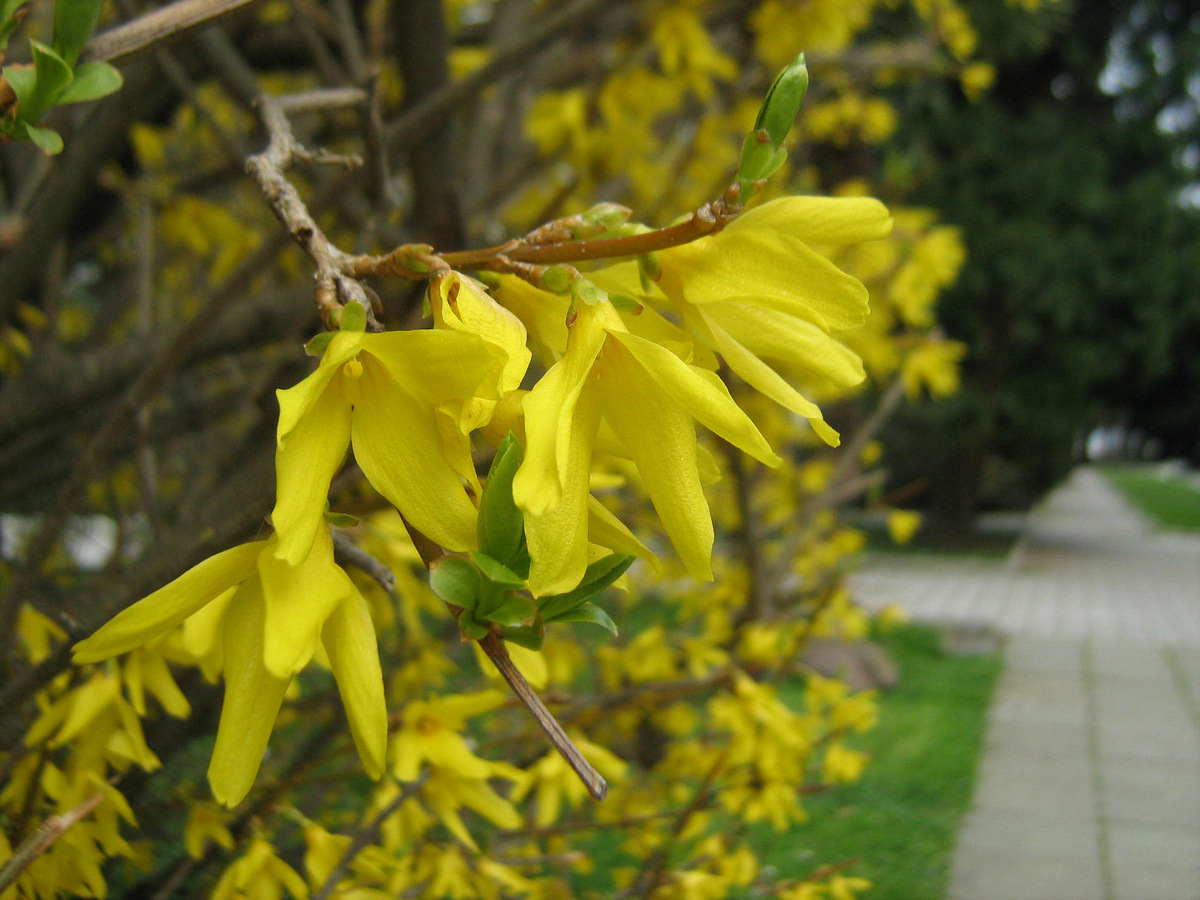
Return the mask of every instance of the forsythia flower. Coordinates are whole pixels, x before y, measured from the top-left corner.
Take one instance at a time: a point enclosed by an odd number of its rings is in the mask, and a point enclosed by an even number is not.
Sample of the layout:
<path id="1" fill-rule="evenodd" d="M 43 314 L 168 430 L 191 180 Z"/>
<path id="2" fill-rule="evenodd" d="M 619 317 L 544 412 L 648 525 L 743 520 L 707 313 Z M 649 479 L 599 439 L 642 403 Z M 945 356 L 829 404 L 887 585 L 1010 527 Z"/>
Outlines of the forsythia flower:
<path id="1" fill-rule="evenodd" d="M 371 484 L 427 537 L 450 550 L 462 551 L 474 547 L 477 511 L 463 486 L 462 478 L 475 479 L 468 434 L 479 411 L 469 405 L 472 398 L 498 399 L 497 384 L 507 356 L 477 335 L 447 329 L 373 334 L 343 330 L 332 335 L 317 369 L 295 387 L 278 392 L 280 408 L 276 462 L 277 502 L 271 518 L 279 535 L 277 555 L 295 566 L 303 560 L 321 526 L 329 485 L 352 442 L 356 460 Z"/>
<path id="2" fill-rule="evenodd" d="M 233 547 L 204 561 L 124 611 L 74 648 L 75 664 L 93 663 L 131 650 L 168 631 L 212 603 L 224 608 L 211 622 L 222 633 L 226 692 L 209 772 L 213 793 L 223 804 L 234 805 L 247 794 L 255 777 L 290 679 L 309 662 L 320 645 L 325 650 L 345 706 L 352 735 L 368 774 L 377 778 L 383 771 L 387 734 L 386 707 L 374 628 L 366 602 L 343 570 L 334 563 L 332 541 L 327 527 L 316 533 L 310 553 L 295 567 L 277 559 L 277 537 Z"/>
<path id="3" fill-rule="evenodd" d="M 578 302 L 564 357 L 550 369 L 523 400 L 526 440 L 525 459 L 513 482 L 513 498 L 526 514 L 525 526 L 531 557 L 530 586 L 539 595 L 569 591 L 577 585 L 587 565 L 588 493 L 592 453 L 601 420 L 610 428 L 623 453 L 635 463 L 647 492 L 685 566 L 698 581 L 711 580 L 712 523 L 701 483 L 694 419 L 764 463 L 778 465 L 779 459 L 715 374 L 688 364 L 663 346 L 630 333 L 609 302 Z"/>
<path id="4" fill-rule="evenodd" d="M 800 394 L 789 382 L 806 378 L 843 388 L 858 384 L 864 376 L 861 360 L 831 334 L 860 326 L 868 314 L 868 294 L 860 281 L 843 272 L 813 247 L 832 247 L 881 239 L 889 233 L 892 220 L 883 204 L 871 198 L 784 197 L 750 209 L 717 234 L 657 253 L 662 270 L 657 283 L 671 308 L 681 315 L 688 330 L 751 386 L 789 410 L 807 418 L 823 440 L 836 446 L 838 434 L 825 423 L 818 407 Z M 639 293 L 635 264 L 627 263 L 609 270 L 627 292 Z"/>

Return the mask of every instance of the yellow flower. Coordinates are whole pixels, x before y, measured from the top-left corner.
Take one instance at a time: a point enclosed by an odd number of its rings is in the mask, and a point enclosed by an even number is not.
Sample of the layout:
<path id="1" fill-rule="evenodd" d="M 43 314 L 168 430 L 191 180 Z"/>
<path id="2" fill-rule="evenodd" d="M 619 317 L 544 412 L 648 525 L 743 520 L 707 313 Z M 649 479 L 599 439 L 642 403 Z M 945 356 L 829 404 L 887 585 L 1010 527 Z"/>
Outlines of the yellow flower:
<path id="1" fill-rule="evenodd" d="M 959 364 L 967 351 L 966 345 L 958 341 L 932 339 L 919 344 L 904 360 L 901 370 L 901 378 L 906 394 L 913 399 L 917 398 L 925 387 L 933 398 L 950 396 L 959 389 Z"/>
<path id="2" fill-rule="evenodd" d="M 400 727 L 392 743 L 392 772 L 400 781 L 412 781 L 417 778 L 422 763 L 426 761 L 439 768 L 448 770 L 461 778 L 475 779 L 488 778 L 492 773 L 492 763 L 475 755 L 462 735 L 467 717 L 492 710 L 506 702 L 507 698 L 503 692 L 490 690 L 471 694 L 444 696 L 425 701 L 419 700 L 409 702 L 403 709 Z"/>
<path id="3" fill-rule="evenodd" d="M 93 663 L 129 651 L 169 631 L 213 603 L 225 604 L 219 628 L 223 644 L 222 667 L 227 689 L 208 775 L 215 797 L 227 806 L 237 804 L 251 788 L 290 679 L 323 647 L 339 688 L 354 740 L 368 774 L 377 778 L 383 771 L 387 733 L 386 708 L 375 634 L 367 604 L 344 571 L 334 563 L 332 541 L 327 527 L 316 534 L 309 554 L 295 567 L 277 559 L 277 538 L 240 545 L 207 559 L 121 613 L 74 648 L 75 664 Z"/>
<path id="4" fill-rule="evenodd" d="M 514 787 L 509 797 L 513 803 L 520 803 L 532 790 L 536 798 L 535 825 L 540 828 L 548 826 L 558 820 L 564 800 L 572 809 L 587 797 L 587 789 L 560 754 L 550 751 L 525 771 L 528 778 Z M 610 751 L 575 734 L 572 739 L 588 761 L 610 780 L 619 781 L 627 771 L 627 764 Z"/>
<path id="5" fill-rule="evenodd" d="M 577 315 L 570 328 L 566 352 L 523 399 L 526 444 L 524 461 L 513 482 L 513 498 L 526 514 L 526 533 L 532 561 L 529 584 L 537 595 L 565 592 L 576 586 L 587 565 L 588 493 L 592 454 L 601 421 L 607 425 L 622 454 L 633 461 L 669 537 L 690 573 L 699 581 L 711 580 L 712 522 L 702 488 L 693 419 L 767 464 L 777 464 L 779 459 L 715 374 L 689 364 L 665 347 L 629 332 L 614 308 L 607 301 L 577 303 Z"/>
<path id="6" fill-rule="evenodd" d="M 226 869 L 211 896 L 213 900 L 236 900 L 251 897 L 267 900 L 278 900 L 285 892 L 298 899 L 308 897 L 309 893 L 303 879 L 285 862 L 276 855 L 275 848 L 267 841 L 261 838 L 255 838 L 246 853 Z"/>
<path id="7" fill-rule="evenodd" d="M 718 234 L 657 253 L 662 272 L 657 284 L 690 332 L 750 385 L 789 410 L 807 418 L 824 441 L 837 445 L 838 434 L 825 423 L 818 407 L 799 393 L 790 382 L 803 380 L 845 388 L 859 383 L 864 377 L 861 359 L 831 335 L 861 325 L 868 313 L 868 296 L 865 287 L 814 249 L 877 240 L 887 235 L 892 223 L 885 206 L 869 198 L 784 197 L 747 211 Z M 636 269 L 631 262 L 611 269 L 613 277 L 623 280 L 626 291 L 636 292 Z"/>
<path id="8" fill-rule="evenodd" d="M 348 445 L 353 444 L 356 460 L 371 484 L 428 538 L 458 552 L 474 547 L 477 511 L 463 486 L 464 477 L 477 488 L 468 435 L 478 411 L 468 404 L 474 398 L 497 399 L 496 385 L 507 356 L 474 334 L 446 330 L 376 333 L 346 331 L 333 334 L 316 370 L 295 387 L 278 392 L 277 502 L 271 518 L 279 535 L 278 555 L 295 566 L 303 560 L 320 528 L 330 481 L 341 465 Z"/>
<path id="9" fill-rule="evenodd" d="M 894 543 L 901 545 L 908 543 L 921 525 L 922 519 L 921 514 L 909 510 L 895 509 L 888 515 L 887 526 L 889 536 Z"/>

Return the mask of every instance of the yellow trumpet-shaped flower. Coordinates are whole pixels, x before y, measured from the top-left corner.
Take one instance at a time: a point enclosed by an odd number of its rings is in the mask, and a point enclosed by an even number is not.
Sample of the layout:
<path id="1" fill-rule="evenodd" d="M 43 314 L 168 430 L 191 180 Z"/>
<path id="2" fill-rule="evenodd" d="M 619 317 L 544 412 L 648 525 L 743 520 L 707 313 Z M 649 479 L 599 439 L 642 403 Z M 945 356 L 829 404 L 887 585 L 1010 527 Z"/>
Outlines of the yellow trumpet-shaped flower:
<path id="1" fill-rule="evenodd" d="M 478 489 L 468 435 L 479 414 L 470 404 L 474 398 L 498 399 L 496 388 L 508 356 L 476 334 L 443 329 L 375 334 L 349 331 L 334 333 L 316 370 L 295 387 L 278 392 L 280 411 L 276 462 L 277 500 L 271 519 L 279 535 L 277 555 L 295 566 L 303 560 L 320 528 L 329 485 L 352 443 L 356 460 L 371 484 L 427 537 L 458 552 L 474 547 L 477 511 L 464 488 L 463 479 Z"/>
<path id="2" fill-rule="evenodd" d="M 336 680 L 358 752 L 370 776 L 379 777 L 384 767 L 388 723 L 374 627 L 365 600 L 333 558 L 332 540 L 326 527 L 316 534 L 309 554 L 295 567 L 277 558 L 277 537 L 240 545 L 207 559 L 121 613 L 73 649 L 76 664 L 92 663 L 129 651 L 165 633 L 212 604 L 224 605 L 220 630 L 223 643 L 222 668 L 227 689 L 208 775 L 216 798 L 229 806 L 241 801 L 252 785 L 285 693 L 292 679 L 322 646 Z"/>
<path id="3" fill-rule="evenodd" d="M 634 462 L 662 523 L 690 573 L 699 581 L 711 580 L 712 522 L 701 484 L 694 420 L 769 465 L 780 461 L 714 373 L 691 365 L 664 346 L 630 333 L 613 307 L 604 300 L 578 303 L 565 354 L 523 399 L 526 442 L 525 459 L 513 482 L 513 498 L 526 514 L 525 527 L 531 557 L 530 586 L 537 595 L 565 592 L 575 588 L 587 565 L 589 475 L 594 444 L 602 420 L 608 425 L 623 454 Z"/>
<path id="4" fill-rule="evenodd" d="M 661 273 L 657 283 L 668 303 L 699 342 L 720 356 L 743 380 L 780 405 L 808 419 L 816 431 L 828 444 L 838 444 L 838 434 L 824 422 L 820 409 L 796 390 L 791 382 L 808 380 L 840 387 L 854 386 L 864 378 L 861 360 L 832 334 L 861 325 L 868 313 L 868 292 L 858 280 L 842 271 L 816 250 L 880 239 L 889 233 L 892 220 L 883 204 L 871 198 L 784 197 L 749 210 L 716 235 L 658 252 Z M 621 284 L 623 290 L 638 293 L 636 266 L 627 262 L 596 278 L 600 285 Z"/>

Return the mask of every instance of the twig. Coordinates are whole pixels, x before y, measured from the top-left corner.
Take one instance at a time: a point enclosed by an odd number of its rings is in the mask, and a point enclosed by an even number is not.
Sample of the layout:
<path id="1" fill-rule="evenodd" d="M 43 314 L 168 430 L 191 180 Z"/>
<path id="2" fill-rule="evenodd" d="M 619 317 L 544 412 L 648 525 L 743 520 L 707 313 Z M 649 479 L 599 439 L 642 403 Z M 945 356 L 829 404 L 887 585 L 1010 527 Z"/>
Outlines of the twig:
<path id="1" fill-rule="evenodd" d="M 250 6 L 258 0 L 177 0 L 177 2 L 148 13 L 94 37 L 86 44 L 82 56 L 86 60 L 103 60 L 112 63 L 123 63 L 149 50 L 183 38 L 198 29 L 213 25 L 229 16 Z"/>
<path id="2" fill-rule="evenodd" d="M 329 240 L 318 225 L 296 189 L 283 174 L 298 160 L 320 162 L 341 162 L 348 165 L 359 160 L 309 151 L 296 140 L 283 104 L 278 98 L 262 95 L 258 100 L 260 116 L 269 135 L 269 143 L 265 150 L 248 158 L 245 167 L 257 183 L 267 203 L 291 236 L 315 262 L 316 300 L 320 313 L 327 324 L 333 324 L 333 313 L 344 303 L 355 302 L 363 306 L 371 329 L 377 331 L 381 328 L 374 320 L 371 302 L 362 285 L 346 274 L 348 256 Z M 293 107 L 307 110 L 321 108 L 321 104 L 331 98 L 337 105 L 345 102 L 344 92 L 313 92 L 303 100 L 293 100 Z"/>
<path id="3" fill-rule="evenodd" d="M 598 771 L 586 760 L 538 695 L 512 662 L 502 639 L 494 633 L 490 633 L 477 642 L 517 697 L 535 719 L 555 749 L 564 758 L 586 787 L 594 799 L 601 800 L 607 795 L 607 784 Z M 443 554 L 442 548 L 431 541 L 402 517 L 406 528 L 424 564 L 428 567 Z M 464 612 L 461 607 L 446 603 L 452 614 L 457 618 Z"/>
<path id="4" fill-rule="evenodd" d="M 334 533 L 333 537 L 335 562 L 344 567 L 351 566 L 362 571 L 378 583 L 389 596 L 396 600 L 396 578 L 391 569 L 361 548 L 343 534 Z"/>
<path id="5" fill-rule="evenodd" d="M 49 818 L 28 838 L 18 847 L 0 869 L 0 893 L 4 892 L 36 858 L 49 849 L 66 831 L 93 811 L 105 797 L 101 792 L 96 792 L 72 810 Z"/>

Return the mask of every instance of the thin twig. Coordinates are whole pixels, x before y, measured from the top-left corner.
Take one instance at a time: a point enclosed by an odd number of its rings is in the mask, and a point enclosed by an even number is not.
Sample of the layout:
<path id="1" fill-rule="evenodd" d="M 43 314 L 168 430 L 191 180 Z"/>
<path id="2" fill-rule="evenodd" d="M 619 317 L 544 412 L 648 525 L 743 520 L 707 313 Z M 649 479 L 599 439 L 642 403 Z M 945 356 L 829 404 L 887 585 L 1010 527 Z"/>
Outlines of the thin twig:
<path id="1" fill-rule="evenodd" d="M 114 64 L 126 62 L 138 55 L 182 38 L 198 29 L 208 27 L 252 5 L 258 0 L 179 0 L 174 3 L 148 13 L 94 37 L 85 46 L 82 58 L 88 60 L 103 60 Z"/>
<path id="2" fill-rule="evenodd" d="M 490 633 L 477 642 L 517 697 L 534 718 L 554 747 L 573 769 L 595 800 L 602 800 L 607 793 L 607 784 L 598 771 L 587 761 L 539 696 L 512 662 L 502 639 L 494 633 Z M 442 548 L 434 543 L 402 517 L 407 530 L 424 564 L 428 567 L 443 555 Z M 457 619 L 463 611 L 461 607 L 447 603 L 448 608 Z"/>
<path id="3" fill-rule="evenodd" d="M 105 797 L 99 790 L 73 809 L 61 814 L 50 817 L 28 838 L 18 847 L 0 869 L 0 893 L 4 892 L 36 858 L 46 851 L 70 828 L 91 813 Z"/>

